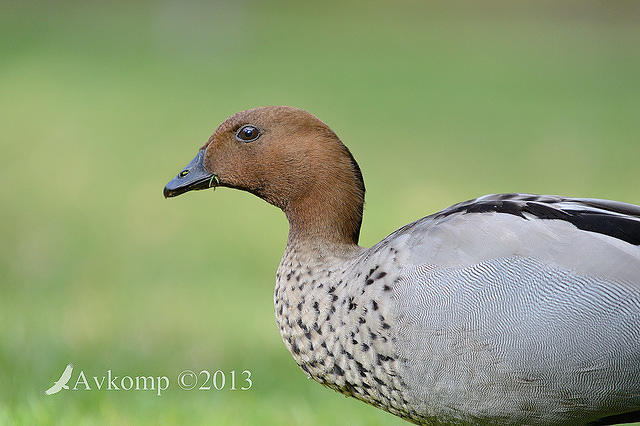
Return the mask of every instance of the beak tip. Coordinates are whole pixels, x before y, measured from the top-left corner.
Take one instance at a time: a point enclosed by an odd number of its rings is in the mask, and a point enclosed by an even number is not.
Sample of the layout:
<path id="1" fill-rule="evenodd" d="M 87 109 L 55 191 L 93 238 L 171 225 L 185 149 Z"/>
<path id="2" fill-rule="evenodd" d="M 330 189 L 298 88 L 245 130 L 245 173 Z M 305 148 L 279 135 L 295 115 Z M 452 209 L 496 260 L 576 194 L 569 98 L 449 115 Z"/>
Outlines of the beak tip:
<path id="1" fill-rule="evenodd" d="M 182 186 L 174 179 L 165 185 L 163 191 L 163 195 L 165 199 L 169 198 L 173 198 L 186 192 L 190 191 L 189 187 Z"/>

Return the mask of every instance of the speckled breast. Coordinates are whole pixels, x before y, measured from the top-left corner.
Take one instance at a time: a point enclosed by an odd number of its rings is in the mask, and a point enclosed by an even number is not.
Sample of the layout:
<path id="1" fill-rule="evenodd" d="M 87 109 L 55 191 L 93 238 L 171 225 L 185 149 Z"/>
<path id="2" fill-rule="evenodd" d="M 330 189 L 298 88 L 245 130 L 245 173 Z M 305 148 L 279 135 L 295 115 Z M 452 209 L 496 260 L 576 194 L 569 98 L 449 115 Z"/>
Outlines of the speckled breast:
<path id="1" fill-rule="evenodd" d="M 308 255 L 288 246 L 278 269 L 274 297 L 276 319 L 284 342 L 299 366 L 310 377 L 322 384 L 346 395 L 351 396 L 410 420 L 418 420 L 419 416 L 411 410 L 403 395 L 406 385 L 398 374 L 400 363 L 408 361 L 399 358 L 394 347 L 395 337 L 388 306 L 389 296 L 396 277 L 374 258 L 366 260 L 364 270 L 362 259 L 350 263 L 360 265 L 358 271 L 349 266 L 349 261 L 316 254 Z"/>

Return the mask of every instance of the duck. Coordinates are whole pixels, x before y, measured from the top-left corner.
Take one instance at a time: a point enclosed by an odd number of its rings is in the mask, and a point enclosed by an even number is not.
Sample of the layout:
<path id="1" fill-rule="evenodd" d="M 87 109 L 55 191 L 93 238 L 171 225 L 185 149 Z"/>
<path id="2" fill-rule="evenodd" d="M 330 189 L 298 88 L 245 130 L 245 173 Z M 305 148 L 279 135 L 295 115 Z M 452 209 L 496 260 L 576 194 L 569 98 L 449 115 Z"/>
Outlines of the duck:
<path id="1" fill-rule="evenodd" d="M 360 167 L 351 153 L 329 126 L 309 112 L 289 106 L 265 106 L 238 112 L 223 121 L 193 159 L 163 188 L 166 199 L 196 190 L 221 187 L 240 189 L 255 195 L 283 211 L 290 223 L 287 243 L 275 277 L 274 303 L 276 323 L 286 347 L 305 374 L 325 386 L 417 424 L 610 424 L 640 420 L 640 206 L 609 200 L 515 193 L 487 195 L 451 206 L 401 227 L 370 248 L 358 245 L 366 189 Z"/>

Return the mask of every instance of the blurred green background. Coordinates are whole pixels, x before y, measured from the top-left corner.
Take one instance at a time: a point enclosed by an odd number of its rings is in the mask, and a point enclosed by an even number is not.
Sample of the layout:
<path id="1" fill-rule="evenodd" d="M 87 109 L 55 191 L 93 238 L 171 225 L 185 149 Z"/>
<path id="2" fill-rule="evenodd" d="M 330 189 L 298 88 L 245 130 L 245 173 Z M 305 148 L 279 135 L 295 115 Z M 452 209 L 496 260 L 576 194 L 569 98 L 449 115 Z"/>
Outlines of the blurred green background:
<path id="1" fill-rule="evenodd" d="M 21 2 L 0 4 L 1 241 L 0 250 L 0 423 L 117 424 L 403 424 L 394 417 L 308 381 L 285 349 L 274 322 L 272 299 L 275 272 L 286 240 L 287 222 L 279 211 L 249 194 L 225 190 L 191 193 L 171 201 L 162 199 L 162 186 L 186 164 L 222 120 L 238 110 L 269 104 L 287 104 L 307 109 L 329 124 L 350 148 L 362 167 L 368 192 L 361 243 L 369 247 L 399 226 L 460 201 L 488 193 L 517 191 L 607 198 L 640 204 L 640 8 L 638 2 L 571 1 L 430 3 L 403 0 L 391 2 L 162 2 Z M 173 386 L 159 398 L 152 392 L 64 391 L 52 397 L 43 394 L 70 361 L 87 375 L 168 375 Z M 253 388 L 248 391 L 181 391 L 176 387 L 176 374 L 185 369 L 252 370 Z"/>

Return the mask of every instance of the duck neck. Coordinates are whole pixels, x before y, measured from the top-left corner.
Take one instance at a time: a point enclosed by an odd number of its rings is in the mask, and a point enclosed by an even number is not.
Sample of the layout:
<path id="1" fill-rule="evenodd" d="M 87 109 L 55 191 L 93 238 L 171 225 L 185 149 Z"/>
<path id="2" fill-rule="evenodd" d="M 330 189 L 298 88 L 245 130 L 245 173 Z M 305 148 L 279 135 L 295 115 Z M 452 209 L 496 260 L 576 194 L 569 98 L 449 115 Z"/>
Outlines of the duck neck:
<path id="1" fill-rule="evenodd" d="M 358 246 L 359 235 L 363 213 L 364 195 L 362 191 L 347 189 L 342 185 L 335 184 L 337 186 L 317 185 L 283 209 L 288 219 L 290 226 L 288 244 L 307 247 L 312 250 L 349 250 Z"/>
<path id="2" fill-rule="evenodd" d="M 289 244 L 303 242 L 316 249 L 323 247 L 335 248 L 342 247 L 357 247 L 362 220 L 365 194 L 365 185 L 360 169 L 352 154 L 329 128 L 324 127 L 324 133 L 305 144 L 311 150 L 303 155 L 294 156 L 289 162 L 297 165 L 290 173 L 294 178 L 286 184 L 286 190 L 279 189 L 276 193 L 286 197 L 274 197 L 272 204 L 279 206 L 285 213 L 290 223 Z"/>

